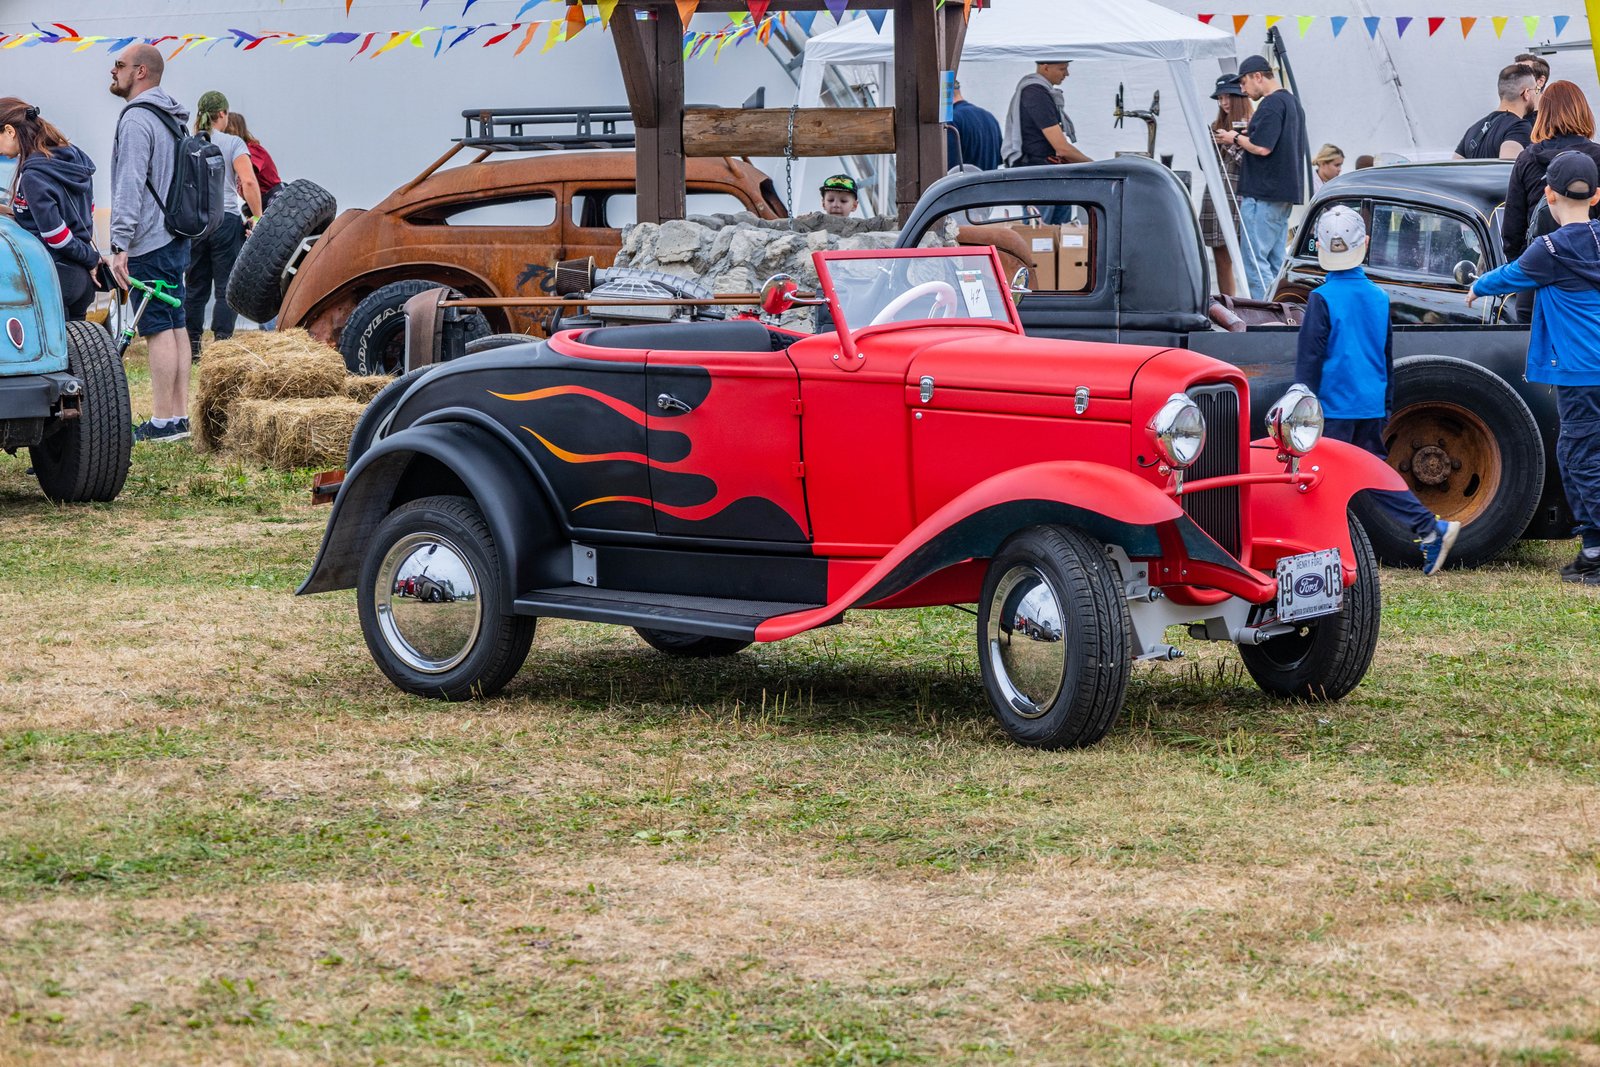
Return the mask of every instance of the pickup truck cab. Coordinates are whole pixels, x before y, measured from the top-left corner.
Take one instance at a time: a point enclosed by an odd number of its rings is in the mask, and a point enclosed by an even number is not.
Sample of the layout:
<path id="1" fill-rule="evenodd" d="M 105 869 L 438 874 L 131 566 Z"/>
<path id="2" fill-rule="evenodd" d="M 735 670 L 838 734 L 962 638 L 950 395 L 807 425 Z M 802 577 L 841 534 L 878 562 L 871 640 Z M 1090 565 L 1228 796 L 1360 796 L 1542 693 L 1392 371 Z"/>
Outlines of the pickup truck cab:
<path id="1" fill-rule="evenodd" d="M 1374 256 L 1385 256 L 1372 275 L 1389 289 L 1394 304 L 1395 408 L 1387 430 L 1390 464 L 1433 512 L 1464 524 L 1450 560 L 1468 565 L 1487 560 L 1522 538 L 1566 538 L 1573 524 L 1555 465 L 1556 418 L 1551 390 L 1523 381 L 1528 328 L 1500 322 L 1499 308 L 1466 309 L 1463 285 L 1430 275 L 1434 262 L 1479 252 L 1481 271 L 1498 262 L 1500 240 L 1487 190 L 1498 181 L 1503 196 L 1505 165 L 1445 163 L 1383 168 L 1331 181 L 1312 206 L 1313 213 L 1350 195 L 1370 209 Z M 1211 296 L 1210 273 L 1187 190 L 1170 171 L 1146 159 L 1125 157 L 1107 161 L 949 176 L 928 188 L 898 239 L 901 248 L 939 241 L 952 224 L 986 231 L 1000 225 L 1047 243 L 1070 236 L 1082 244 L 1076 272 L 1030 265 L 1030 275 L 1055 278 L 1020 301 L 1020 321 L 1031 336 L 1173 347 L 1208 355 L 1239 366 L 1253 384 L 1252 426 L 1262 428 L 1268 404 L 1292 383 L 1300 300 L 1321 277 L 1309 270 L 1303 238 L 1279 288 L 1285 302 L 1268 303 Z M 1358 501 L 1357 509 L 1382 560 L 1400 565 L 1420 566 L 1420 555 L 1408 533 Z M 1408 274 L 1388 265 L 1409 248 L 1422 256 Z M 1067 226 L 1042 227 L 1040 217 L 1069 217 Z M 1459 306 L 1460 317 L 1448 318 L 1443 309 Z"/>
<path id="2" fill-rule="evenodd" d="M 1121 708 L 1133 660 L 1175 658 L 1165 630 L 1183 624 L 1194 638 L 1234 642 L 1262 689 L 1285 698 L 1339 699 L 1364 677 L 1377 641 L 1380 601 L 1375 557 L 1346 508 L 1357 491 L 1401 484 L 1377 457 L 1320 437 L 1321 411 L 1309 393 L 1284 397 L 1267 440 L 1249 440 L 1249 386 L 1238 367 L 1174 346 L 1072 342 L 1025 336 L 993 248 L 815 252 L 823 297 L 805 297 L 782 275 L 768 282 L 761 304 L 770 317 L 575 329 L 418 368 L 378 395 L 357 427 L 322 547 L 302 594 L 354 587 L 364 634 L 377 666 L 402 690 L 453 700 L 495 693 L 522 667 L 540 616 L 623 624 L 669 655 L 722 655 L 838 622 L 848 610 L 977 603 L 976 641 L 983 684 L 1002 727 L 1018 742 L 1045 747 L 1091 744 L 1106 733 Z M 774 320 L 801 303 L 825 304 L 833 325 L 812 335 L 779 328 Z M 423 575 L 452 594 L 432 600 Z"/>

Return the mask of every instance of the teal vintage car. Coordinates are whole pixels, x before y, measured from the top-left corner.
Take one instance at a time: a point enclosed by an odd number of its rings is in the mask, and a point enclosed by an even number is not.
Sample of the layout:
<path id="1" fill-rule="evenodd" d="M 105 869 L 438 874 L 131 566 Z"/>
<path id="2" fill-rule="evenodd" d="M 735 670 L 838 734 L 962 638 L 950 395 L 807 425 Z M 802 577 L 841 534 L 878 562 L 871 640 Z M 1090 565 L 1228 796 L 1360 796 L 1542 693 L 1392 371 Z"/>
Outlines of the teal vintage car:
<path id="1" fill-rule="evenodd" d="M 116 344 L 101 326 L 89 322 L 66 322 L 55 267 L 46 248 L 12 219 L 0 215 L 0 448 L 11 454 L 27 447 L 35 475 L 47 497 L 60 502 L 110 501 L 120 493 L 129 470 L 132 445 L 131 416 L 127 379 Z"/>

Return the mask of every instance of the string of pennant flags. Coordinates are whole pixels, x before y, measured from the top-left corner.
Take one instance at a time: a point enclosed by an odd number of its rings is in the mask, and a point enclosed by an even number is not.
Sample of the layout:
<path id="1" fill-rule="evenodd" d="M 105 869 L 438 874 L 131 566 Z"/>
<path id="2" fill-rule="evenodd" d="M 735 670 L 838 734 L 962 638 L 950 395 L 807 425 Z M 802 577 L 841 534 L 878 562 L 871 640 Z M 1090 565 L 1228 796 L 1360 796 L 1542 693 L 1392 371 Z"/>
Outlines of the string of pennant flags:
<path id="1" fill-rule="evenodd" d="M 1281 23 L 1297 26 L 1299 37 L 1304 38 L 1319 24 L 1326 24 L 1333 38 L 1338 38 L 1350 23 L 1356 23 L 1373 40 L 1382 31 L 1391 29 L 1397 38 L 1404 38 L 1410 29 L 1425 30 L 1427 37 L 1434 37 L 1451 24 L 1457 24 L 1462 39 L 1467 39 L 1479 26 L 1484 33 L 1491 29 L 1498 40 L 1513 23 L 1520 23 L 1530 41 L 1536 39 L 1547 20 L 1555 38 L 1560 38 L 1572 19 L 1570 15 L 1464 16 L 1362 16 L 1216 14 L 1197 14 L 1199 21 L 1217 28 L 1230 28 L 1237 37 L 1254 21 L 1261 29 L 1269 30 Z"/>
<path id="2" fill-rule="evenodd" d="M 152 35 L 81 34 L 67 23 L 33 24 L 30 32 L 0 33 L 0 50 L 62 45 L 75 54 L 99 48 L 113 53 L 140 41 L 165 50 L 168 61 L 195 50 L 208 53 L 220 47 L 248 53 L 263 46 L 354 49 L 349 58 L 382 56 L 403 48 L 430 49 L 435 58 L 461 47 L 509 47 L 516 56 L 536 46 L 541 54 L 573 40 L 590 26 L 607 29 L 619 0 L 601 0 L 594 4 L 566 3 L 559 17 L 524 21 L 523 16 L 543 5 L 554 5 L 560 0 L 525 0 L 510 22 L 449 24 L 397 30 L 300 33 L 282 30 L 247 31 L 233 28 L 219 34 L 175 33 Z M 791 22 L 810 35 L 821 11 L 768 12 L 772 0 L 746 0 L 747 11 L 732 13 L 724 29 L 684 32 L 683 55 L 687 59 L 710 55 L 714 62 L 726 47 L 737 47 L 752 39 L 765 45 L 775 31 L 787 36 Z M 864 0 L 824 0 L 835 24 L 850 18 L 852 1 L 881 33 L 888 11 L 864 6 Z M 701 0 L 676 0 L 682 24 L 687 27 Z M 968 14 L 985 6 L 984 0 L 934 0 L 936 9 L 959 2 Z M 464 0 L 463 16 L 480 0 Z M 347 18 L 356 0 L 344 0 Z M 419 10 L 427 7 L 430 0 L 422 0 Z"/>

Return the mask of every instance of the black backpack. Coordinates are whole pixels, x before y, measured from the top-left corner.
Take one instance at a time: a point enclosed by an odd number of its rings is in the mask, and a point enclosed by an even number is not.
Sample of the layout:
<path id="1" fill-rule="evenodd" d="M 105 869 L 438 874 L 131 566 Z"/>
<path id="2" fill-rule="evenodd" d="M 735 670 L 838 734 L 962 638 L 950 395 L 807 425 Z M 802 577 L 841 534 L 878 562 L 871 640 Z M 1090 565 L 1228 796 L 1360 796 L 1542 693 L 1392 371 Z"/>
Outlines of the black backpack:
<path id="1" fill-rule="evenodd" d="M 153 186 L 147 176 L 145 184 L 163 211 L 166 228 L 176 237 L 194 239 L 206 237 L 220 225 L 224 212 L 224 184 L 227 166 L 220 149 L 204 135 L 191 135 L 167 112 L 154 105 L 135 101 L 124 108 L 123 114 L 133 108 L 142 108 L 156 115 L 175 137 L 175 156 L 172 180 L 164 198 Z"/>

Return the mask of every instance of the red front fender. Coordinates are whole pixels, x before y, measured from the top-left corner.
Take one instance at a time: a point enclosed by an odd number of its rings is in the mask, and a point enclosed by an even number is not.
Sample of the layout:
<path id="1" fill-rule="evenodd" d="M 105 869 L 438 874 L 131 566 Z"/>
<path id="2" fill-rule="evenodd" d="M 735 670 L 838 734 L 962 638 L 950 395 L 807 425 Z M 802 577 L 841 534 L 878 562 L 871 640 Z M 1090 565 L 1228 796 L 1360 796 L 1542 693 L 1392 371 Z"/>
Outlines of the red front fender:
<path id="1" fill-rule="evenodd" d="M 1253 532 L 1250 565 L 1270 574 L 1280 557 L 1336 547 L 1341 549 L 1347 586 L 1356 580 L 1355 561 L 1345 516 L 1353 495 L 1367 489 L 1406 490 L 1406 483 L 1384 460 L 1348 443 L 1324 439 L 1300 463 L 1300 472 L 1316 476 L 1306 486 L 1277 483 L 1255 484 L 1251 490 L 1251 528 Z M 1258 475 L 1284 471 L 1276 446 L 1267 438 L 1253 442 L 1250 450 L 1251 472 Z"/>
<path id="2" fill-rule="evenodd" d="M 757 640 L 779 640 L 829 622 L 849 608 L 881 604 L 937 572 L 967 560 L 991 557 L 1011 534 L 1034 525 L 1054 524 L 1075 527 L 1104 543 L 1120 545 L 1133 557 L 1152 557 L 1162 554 L 1160 527 L 1185 518 L 1180 505 L 1156 486 L 1126 471 L 1096 463 L 1057 461 L 1026 465 L 993 476 L 951 500 L 913 530 L 900 544 L 865 572 L 838 570 L 849 575 L 836 589 L 830 581 L 830 603 L 823 607 L 770 620 L 757 627 Z"/>

